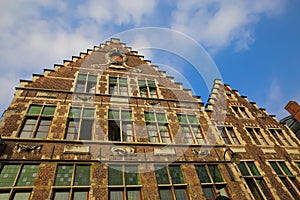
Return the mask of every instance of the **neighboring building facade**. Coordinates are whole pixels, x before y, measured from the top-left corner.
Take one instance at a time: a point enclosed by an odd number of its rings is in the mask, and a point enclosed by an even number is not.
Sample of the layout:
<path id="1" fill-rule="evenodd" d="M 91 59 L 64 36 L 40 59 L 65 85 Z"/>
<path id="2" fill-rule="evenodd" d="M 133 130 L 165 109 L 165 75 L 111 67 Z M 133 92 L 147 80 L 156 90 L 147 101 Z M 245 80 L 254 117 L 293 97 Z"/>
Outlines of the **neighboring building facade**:
<path id="1" fill-rule="evenodd" d="M 44 75 L 35 74 L 31 81 L 21 80 L 20 86 L 16 88 L 14 99 L 3 115 L 0 125 L 0 134 L 2 138 L 0 161 L 0 199 L 70 199 L 80 200 L 85 199 L 165 200 L 174 199 L 181 200 L 216 199 L 219 195 L 234 199 L 300 199 L 299 183 L 300 165 L 299 141 L 288 127 L 282 124 L 273 116 L 268 115 L 266 111 L 257 107 L 255 103 L 250 102 L 236 91 L 216 80 L 208 103 L 205 107 L 199 97 L 192 96 L 191 91 L 185 89 L 162 71 L 116 39 L 113 39 L 66 62 L 62 65 L 55 65 L 54 70 L 44 69 Z M 242 159 L 236 162 L 230 157 Z"/>
<path id="2" fill-rule="evenodd" d="M 285 118 L 281 120 L 281 122 L 287 125 L 296 135 L 299 140 L 300 140 L 300 107 L 297 102 L 293 101 L 290 101 L 285 107 L 285 109 L 292 115 L 285 117 Z"/>

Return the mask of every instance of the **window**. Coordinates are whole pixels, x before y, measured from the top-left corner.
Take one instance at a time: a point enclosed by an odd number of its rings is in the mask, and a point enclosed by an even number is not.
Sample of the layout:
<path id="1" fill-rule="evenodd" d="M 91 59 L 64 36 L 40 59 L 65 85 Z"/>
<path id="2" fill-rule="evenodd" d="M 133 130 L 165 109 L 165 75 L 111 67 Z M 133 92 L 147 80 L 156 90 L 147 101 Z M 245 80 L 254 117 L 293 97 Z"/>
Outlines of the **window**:
<path id="1" fill-rule="evenodd" d="M 259 128 L 246 128 L 247 131 L 251 137 L 254 141 L 256 145 L 266 145 L 268 144 L 262 134 Z"/>
<path id="2" fill-rule="evenodd" d="M 136 165 L 110 165 L 108 170 L 109 194 L 109 199 L 112 200 L 138 200 L 142 199 L 141 195 L 141 191 L 140 178 L 138 171 L 138 166 Z"/>
<path id="3" fill-rule="evenodd" d="M 31 105 L 28 111 L 27 112 L 19 137 L 22 138 L 47 138 L 48 133 L 49 131 L 53 116 L 55 112 L 56 107 L 55 106 L 37 105 Z"/>
<path id="4" fill-rule="evenodd" d="M 155 166 L 156 181 L 157 181 L 158 186 L 159 190 L 160 198 L 166 200 L 189 200 L 186 188 L 186 185 L 179 165 L 170 165 L 168 166 Z"/>
<path id="5" fill-rule="evenodd" d="M 296 178 L 296 176 L 292 174 L 292 173 L 287 166 L 284 161 L 270 161 L 269 163 L 280 179 L 283 184 L 287 189 L 294 199 L 300 199 L 300 195 L 297 192 L 297 190 L 300 191 L 300 185 Z M 296 189 L 297 188 L 299 189 Z"/>
<path id="6" fill-rule="evenodd" d="M 57 166 L 57 169 L 56 176 L 53 188 L 53 198 L 51 199 L 58 200 L 68 200 L 69 198 L 73 200 L 88 200 L 89 198 L 90 175 L 90 166 L 88 165 L 66 165 L 62 164 Z"/>
<path id="7" fill-rule="evenodd" d="M 200 144 L 205 144 L 203 133 L 199 124 L 196 116 L 195 115 L 177 114 L 177 117 L 180 124 L 182 134 L 184 138 L 184 142 L 188 144 L 195 144 L 193 143 Z"/>
<path id="8" fill-rule="evenodd" d="M 171 142 L 171 138 L 165 114 L 163 113 L 145 112 L 145 117 L 147 129 L 148 134 L 150 142 L 163 143 L 169 143 Z"/>
<path id="9" fill-rule="evenodd" d="M 247 112 L 245 107 L 236 106 L 232 106 L 232 109 L 236 115 L 240 118 L 250 118 L 250 117 Z"/>
<path id="10" fill-rule="evenodd" d="M 75 107 L 71 107 L 69 113 L 67 124 L 65 139 L 72 140 L 91 140 L 94 130 L 94 108 Z"/>
<path id="11" fill-rule="evenodd" d="M 217 165 L 211 164 L 207 165 L 197 165 L 195 166 L 197 173 L 198 177 L 200 180 L 203 191 L 206 198 L 206 199 L 210 200 L 214 200 L 217 196 L 217 191 L 220 191 L 221 196 L 228 196 L 228 192 L 226 188 L 226 184 L 223 180 L 221 173 Z"/>
<path id="12" fill-rule="evenodd" d="M 109 77 L 109 94 L 114 95 L 122 95 L 127 96 L 128 94 L 128 87 L 127 78 L 117 77 Z"/>
<path id="13" fill-rule="evenodd" d="M 134 141 L 134 133 L 132 117 L 132 112 L 127 110 L 109 110 L 108 113 L 108 130 L 109 140 L 113 141 L 132 142 Z"/>
<path id="14" fill-rule="evenodd" d="M 0 190 L 0 199 L 13 199 L 20 200 L 29 199 L 31 192 L 32 188 L 29 188 L 34 186 L 34 182 L 37 175 L 39 165 L 35 164 L 4 164 L 1 170 L 0 177 L 0 188 L 3 187 L 7 188 L 8 187 L 13 187 L 11 188 L 18 187 L 13 190 L 13 192 L 10 192 L 10 190 Z M 27 188 L 22 188 L 22 187 L 26 187 Z"/>
<path id="15" fill-rule="evenodd" d="M 97 75 L 83 74 L 78 74 L 77 79 L 76 85 L 75 92 L 95 93 L 96 89 L 97 79 Z"/>
<path id="16" fill-rule="evenodd" d="M 291 146 L 290 142 L 288 141 L 286 137 L 283 133 L 281 129 L 269 129 L 270 132 L 277 142 L 282 146 Z"/>
<path id="17" fill-rule="evenodd" d="M 155 82 L 156 81 L 146 80 L 138 80 L 139 89 L 140 91 L 140 95 L 141 97 L 152 98 L 158 98 L 156 85 Z"/>
<path id="18" fill-rule="evenodd" d="M 254 198 L 254 199 L 259 200 L 264 200 L 265 198 L 269 200 L 270 200 L 274 199 L 271 194 L 271 193 L 264 180 L 262 175 L 259 172 L 253 161 L 245 161 L 238 164 L 238 167 L 244 179 Z"/>
<path id="19" fill-rule="evenodd" d="M 219 126 L 218 129 L 225 144 L 240 144 L 240 143 L 234 131 L 233 127 L 229 126 Z"/>

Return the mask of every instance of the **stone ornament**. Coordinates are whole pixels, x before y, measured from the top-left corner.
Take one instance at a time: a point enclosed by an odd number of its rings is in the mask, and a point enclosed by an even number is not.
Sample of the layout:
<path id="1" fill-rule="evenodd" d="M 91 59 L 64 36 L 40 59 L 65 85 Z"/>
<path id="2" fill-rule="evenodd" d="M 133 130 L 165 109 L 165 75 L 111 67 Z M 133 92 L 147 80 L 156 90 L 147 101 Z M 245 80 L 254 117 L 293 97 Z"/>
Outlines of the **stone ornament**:
<path id="1" fill-rule="evenodd" d="M 14 148 L 14 152 L 19 153 L 22 151 L 33 153 L 39 153 L 41 150 L 43 145 L 36 145 L 20 144 L 18 142 Z"/>

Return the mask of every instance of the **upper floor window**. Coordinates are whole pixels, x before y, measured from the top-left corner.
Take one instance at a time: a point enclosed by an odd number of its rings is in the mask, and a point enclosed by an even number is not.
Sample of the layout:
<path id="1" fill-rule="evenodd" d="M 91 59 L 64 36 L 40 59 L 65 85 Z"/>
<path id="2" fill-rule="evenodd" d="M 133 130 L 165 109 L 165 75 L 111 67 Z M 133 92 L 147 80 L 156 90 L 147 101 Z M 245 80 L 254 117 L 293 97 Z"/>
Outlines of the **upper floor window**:
<path id="1" fill-rule="evenodd" d="M 204 194 L 207 199 L 212 200 L 216 199 L 218 192 L 219 191 L 222 196 L 229 196 L 228 191 L 226 187 L 226 184 L 223 179 L 220 171 L 216 164 L 210 164 L 208 165 L 197 165 L 195 166 L 197 173 L 198 177 L 200 180 L 201 184 Z"/>
<path id="2" fill-rule="evenodd" d="M 271 161 L 269 162 L 273 169 L 276 173 L 280 179 L 291 195 L 295 199 L 300 199 L 300 195 L 297 192 L 297 190 L 300 191 L 300 185 L 296 178 L 296 176 L 292 174 L 292 173 L 285 163 L 286 162 L 280 161 Z"/>
<path id="3" fill-rule="evenodd" d="M 171 142 L 171 138 L 169 129 L 165 114 L 163 113 L 145 112 L 145 117 L 147 130 L 150 142 L 163 143 L 169 143 Z"/>
<path id="4" fill-rule="evenodd" d="M 236 135 L 233 127 L 229 126 L 218 126 L 218 129 L 225 144 L 240 144 L 240 143 Z"/>
<path id="5" fill-rule="evenodd" d="M 127 96 L 128 94 L 128 85 L 127 78 L 119 77 L 109 77 L 109 94 L 114 95 L 120 95 Z"/>
<path id="6" fill-rule="evenodd" d="M 269 129 L 270 132 L 277 142 L 282 146 L 291 146 L 291 144 L 287 139 L 285 135 L 284 135 L 282 130 L 280 129 Z"/>
<path id="7" fill-rule="evenodd" d="M 127 110 L 109 110 L 108 113 L 108 132 L 109 140 L 113 141 L 132 142 L 134 141 L 134 132 L 132 116 L 132 112 Z"/>
<path id="8" fill-rule="evenodd" d="M 177 114 L 177 117 L 180 124 L 181 129 L 181 133 L 182 133 L 184 138 L 184 142 L 188 144 L 195 144 L 193 143 L 200 144 L 205 144 L 204 136 L 198 121 L 196 115 Z"/>
<path id="9" fill-rule="evenodd" d="M 258 128 L 246 128 L 247 131 L 251 137 L 254 141 L 256 145 L 266 145 L 268 144 L 266 140 L 262 134 L 260 129 Z"/>
<path id="10" fill-rule="evenodd" d="M 155 171 L 156 179 L 159 190 L 160 198 L 162 199 L 171 200 L 173 199 L 188 200 L 188 194 L 186 189 L 186 185 L 179 165 L 171 165 L 167 166 L 155 166 Z"/>
<path id="11" fill-rule="evenodd" d="M 53 116 L 55 112 L 56 107 L 55 106 L 41 105 L 31 105 L 26 115 L 19 137 L 22 138 L 47 138 L 48 133 L 49 131 Z"/>
<path id="12" fill-rule="evenodd" d="M 109 195 L 109 199 L 112 200 L 127 200 L 131 199 L 138 200 L 142 199 L 141 192 L 140 177 L 138 171 L 138 166 L 136 165 L 110 165 L 108 169 L 108 173 Z"/>
<path id="13" fill-rule="evenodd" d="M 139 89 L 140 91 L 140 95 L 141 97 L 152 98 L 158 98 L 157 92 L 157 88 L 155 82 L 156 81 L 146 80 L 138 80 Z"/>
<path id="14" fill-rule="evenodd" d="M 249 114 L 247 112 L 245 107 L 239 106 L 232 106 L 231 105 L 232 109 L 236 115 L 240 118 L 250 118 Z"/>
<path id="15" fill-rule="evenodd" d="M 53 199 L 55 200 L 70 199 L 74 200 L 89 199 L 90 174 L 90 165 L 85 165 L 61 164 L 56 167 L 58 168 L 57 169 L 56 176 L 53 189 Z"/>
<path id="16" fill-rule="evenodd" d="M 37 174 L 39 166 L 40 165 L 34 164 L 4 164 L 1 170 L 0 177 L 0 188 L 3 187 L 8 188 L 6 187 L 11 187 L 11 189 L 7 190 L 0 190 L 0 199 L 12 199 L 21 200 L 29 199 L 31 195 L 31 191 L 32 191 Z"/>
<path id="17" fill-rule="evenodd" d="M 97 75 L 85 74 L 78 74 L 76 84 L 75 91 L 77 92 L 94 93 L 96 92 L 97 79 Z"/>
<path id="18" fill-rule="evenodd" d="M 243 161 L 238 164 L 238 167 L 245 181 L 253 196 L 255 200 L 262 200 L 266 199 L 270 200 L 274 199 L 263 177 L 260 173 L 255 164 L 253 161 Z"/>
<path id="19" fill-rule="evenodd" d="M 91 140 L 94 130 L 94 108 L 76 107 L 71 107 L 68 118 L 66 132 L 65 139 L 72 140 Z"/>

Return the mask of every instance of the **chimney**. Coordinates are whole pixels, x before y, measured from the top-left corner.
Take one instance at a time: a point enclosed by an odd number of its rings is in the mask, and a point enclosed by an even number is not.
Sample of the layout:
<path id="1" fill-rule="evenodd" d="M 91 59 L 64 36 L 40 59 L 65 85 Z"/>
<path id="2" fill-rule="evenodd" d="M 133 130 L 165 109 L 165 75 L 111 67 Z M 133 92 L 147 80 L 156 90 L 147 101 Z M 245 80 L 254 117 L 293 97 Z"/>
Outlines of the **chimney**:
<path id="1" fill-rule="evenodd" d="M 285 107 L 286 110 L 300 123 L 300 107 L 296 101 L 290 101 Z"/>

